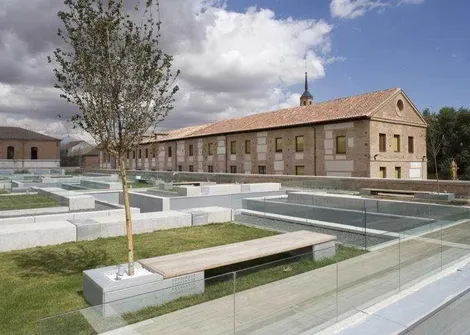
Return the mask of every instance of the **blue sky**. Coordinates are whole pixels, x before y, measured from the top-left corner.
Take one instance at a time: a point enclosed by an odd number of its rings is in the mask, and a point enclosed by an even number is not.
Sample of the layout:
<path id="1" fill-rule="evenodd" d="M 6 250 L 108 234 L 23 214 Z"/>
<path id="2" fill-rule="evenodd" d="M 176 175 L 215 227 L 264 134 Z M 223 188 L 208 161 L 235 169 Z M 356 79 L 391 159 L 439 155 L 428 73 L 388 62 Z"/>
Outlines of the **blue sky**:
<path id="1" fill-rule="evenodd" d="M 326 77 L 310 83 L 310 91 L 318 101 L 397 86 L 403 88 L 421 110 L 426 107 L 436 110 L 444 106 L 470 106 L 470 22 L 467 17 L 470 12 L 470 0 L 425 0 L 422 4 L 394 6 L 380 12 L 375 10 L 369 11 L 362 16 L 351 19 L 333 18 L 330 12 L 330 0 L 228 0 L 228 9 L 243 12 L 247 7 L 254 6 L 273 10 L 278 18 L 286 18 L 290 16 L 296 19 L 323 19 L 334 26 L 331 35 L 332 55 L 346 58 L 341 62 L 336 62 L 326 67 Z M 293 87 L 301 92 L 302 86 Z"/>

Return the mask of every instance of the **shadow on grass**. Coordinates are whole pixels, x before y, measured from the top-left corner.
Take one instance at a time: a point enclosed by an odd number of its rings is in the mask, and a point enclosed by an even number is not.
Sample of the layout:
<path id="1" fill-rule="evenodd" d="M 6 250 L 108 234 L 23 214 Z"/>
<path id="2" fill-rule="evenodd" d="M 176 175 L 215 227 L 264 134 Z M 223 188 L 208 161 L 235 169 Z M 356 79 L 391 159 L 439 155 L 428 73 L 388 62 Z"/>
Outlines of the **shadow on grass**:
<path id="1" fill-rule="evenodd" d="M 86 248 L 79 246 L 78 248 L 68 249 L 58 251 L 46 249 L 40 249 L 26 253 L 21 253 L 13 257 L 18 267 L 24 270 L 21 275 L 24 277 L 28 277 L 46 275 L 58 275 L 56 274 L 66 275 L 79 274 L 86 270 L 99 267 L 110 263 L 111 259 L 106 251 L 98 248 Z"/>

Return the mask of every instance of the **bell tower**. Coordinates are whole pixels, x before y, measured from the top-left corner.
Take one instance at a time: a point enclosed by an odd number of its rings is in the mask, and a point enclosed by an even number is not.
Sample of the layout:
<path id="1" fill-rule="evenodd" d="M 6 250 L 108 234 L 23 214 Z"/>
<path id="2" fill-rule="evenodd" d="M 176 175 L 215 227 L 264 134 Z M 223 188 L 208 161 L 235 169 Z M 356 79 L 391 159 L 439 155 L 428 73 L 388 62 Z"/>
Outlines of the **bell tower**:
<path id="1" fill-rule="evenodd" d="M 307 74 L 307 70 L 305 73 L 305 90 L 301 97 L 300 98 L 300 106 L 304 106 L 311 105 L 313 101 L 313 97 L 309 91 L 308 90 L 308 85 Z"/>

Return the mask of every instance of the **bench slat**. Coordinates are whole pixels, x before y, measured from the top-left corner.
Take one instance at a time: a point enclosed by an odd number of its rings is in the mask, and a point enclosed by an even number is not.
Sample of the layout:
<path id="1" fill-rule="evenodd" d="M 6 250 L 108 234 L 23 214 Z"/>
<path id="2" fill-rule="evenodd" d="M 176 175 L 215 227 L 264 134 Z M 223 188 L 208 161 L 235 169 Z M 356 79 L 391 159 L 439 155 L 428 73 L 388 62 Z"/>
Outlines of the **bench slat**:
<path id="1" fill-rule="evenodd" d="M 139 261 L 143 267 L 150 271 L 159 273 L 165 278 L 170 278 L 225 266 L 281 253 L 329 242 L 337 240 L 335 236 L 305 231 L 297 231 L 290 233 L 282 234 L 269 237 L 214 247 L 146 259 Z"/>

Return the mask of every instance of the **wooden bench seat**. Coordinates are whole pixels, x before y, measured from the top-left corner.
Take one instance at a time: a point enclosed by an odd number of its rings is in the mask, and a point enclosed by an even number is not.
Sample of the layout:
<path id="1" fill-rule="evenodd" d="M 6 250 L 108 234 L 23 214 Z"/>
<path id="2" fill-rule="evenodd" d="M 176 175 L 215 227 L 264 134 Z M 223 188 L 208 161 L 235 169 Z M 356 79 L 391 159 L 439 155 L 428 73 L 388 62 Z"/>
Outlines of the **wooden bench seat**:
<path id="1" fill-rule="evenodd" d="M 306 231 L 295 231 L 297 232 L 287 233 L 269 237 L 252 240 L 209 248 L 169 255 L 151 258 L 139 261 L 147 270 L 161 274 L 165 279 L 174 277 L 208 270 L 278 254 L 308 247 L 322 246 L 331 248 L 335 244 L 336 237 L 334 236 Z"/>

